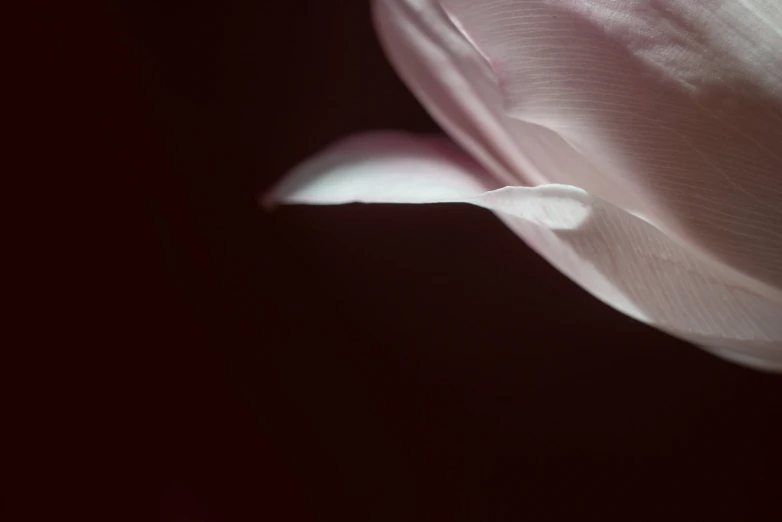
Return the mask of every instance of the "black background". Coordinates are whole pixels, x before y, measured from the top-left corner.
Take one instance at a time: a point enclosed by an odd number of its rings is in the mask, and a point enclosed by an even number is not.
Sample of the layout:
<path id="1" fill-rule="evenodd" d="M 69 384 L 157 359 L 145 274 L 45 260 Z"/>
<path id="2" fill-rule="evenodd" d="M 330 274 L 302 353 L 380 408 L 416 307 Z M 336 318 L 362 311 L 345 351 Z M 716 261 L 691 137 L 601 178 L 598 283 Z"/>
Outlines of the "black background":
<path id="1" fill-rule="evenodd" d="M 764 520 L 779 514 L 782 426 L 782 379 L 733 365 L 627 318 L 592 298 L 540 259 L 489 213 L 466 205 L 290 207 L 269 214 L 259 210 L 255 198 L 297 162 L 345 134 L 377 128 L 433 133 L 438 129 L 394 74 L 375 40 L 367 1 L 180 1 L 150 5 L 130 3 L 62 9 L 46 15 L 57 44 L 47 51 L 61 58 L 40 88 L 58 124 L 48 126 L 58 164 L 92 175 L 83 186 L 67 178 L 93 205 L 72 205 L 79 229 L 95 233 L 82 241 L 69 234 L 57 259 L 89 253 L 63 302 L 67 309 L 77 300 L 89 301 L 88 313 L 62 330 L 84 348 L 65 351 L 45 365 L 48 384 L 33 411 L 22 402 L 22 416 L 43 426 L 28 437 L 15 483 L 25 485 L 24 510 L 45 506 L 57 513 L 94 514 L 104 519 L 223 521 L 252 520 Z"/>

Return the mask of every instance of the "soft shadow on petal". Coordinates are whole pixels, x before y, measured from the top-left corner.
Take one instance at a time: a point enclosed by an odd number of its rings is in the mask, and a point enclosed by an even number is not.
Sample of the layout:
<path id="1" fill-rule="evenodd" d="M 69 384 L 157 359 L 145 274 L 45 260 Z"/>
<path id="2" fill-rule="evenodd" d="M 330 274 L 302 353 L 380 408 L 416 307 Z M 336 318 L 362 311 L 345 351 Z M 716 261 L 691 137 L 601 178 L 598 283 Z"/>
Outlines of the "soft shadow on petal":
<path id="1" fill-rule="evenodd" d="M 434 0 L 375 0 L 375 25 L 388 57 L 400 75 L 430 113 L 454 139 L 490 172 L 507 185 L 532 185 L 556 183 L 578 186 L 592 193 L 605 197 L 619 192 L 614 182 L 602 175 L 591 161 L 579 152 L 577 147 L 555 131 L 537 123 L 508 117 L 506 103 L 494 63 L 490 61 L 477 49 L 455 23 L 455 19 Z M 631 193 L 618 196 L 629 211 L 642 214 L 642 204 Z"/>

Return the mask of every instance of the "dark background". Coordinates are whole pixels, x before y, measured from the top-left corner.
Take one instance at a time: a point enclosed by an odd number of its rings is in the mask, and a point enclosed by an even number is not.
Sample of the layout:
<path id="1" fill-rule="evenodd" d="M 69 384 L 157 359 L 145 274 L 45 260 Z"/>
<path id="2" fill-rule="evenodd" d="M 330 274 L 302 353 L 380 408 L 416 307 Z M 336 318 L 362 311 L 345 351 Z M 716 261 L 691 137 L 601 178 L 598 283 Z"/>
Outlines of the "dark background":
<path id="1" fill-rule="evenodd" d="M 70 204 L 77 218 L 54 261 L 81 257 L 79 276 L 63 274 L 71 291 L 61 296 L 63 311 L 84 300 L 88 305 L 79 319 L 64 321 L 61 337 L 72 336 L 78 345 L 39 365 L 47 387 L 29 389 L 19 417 L 42 426 L 26 435 L 14 484 L 24 485 L 23 512 L 45 508 L 82 517 L 208 521 L 269 520 L 779 520 L 782 425 L 782 379 L 733 365 L 626 318 L 591 297 L 550 267 L 486 211 L 461 205 L 288 207 L 269 215 L 258 209 L 255 198 L 296 163 L 344 134 L 371 129 L 438 130 L 386 63 L 370 25 L 368 1 L 181 1 L 67 7 L 45 15 L 57 65 L 38 88 L 52 115 L 50 156 L 66 169 L 91 174 L 83 186 L 67 173 L 62 175 L 91 205 Z"/>

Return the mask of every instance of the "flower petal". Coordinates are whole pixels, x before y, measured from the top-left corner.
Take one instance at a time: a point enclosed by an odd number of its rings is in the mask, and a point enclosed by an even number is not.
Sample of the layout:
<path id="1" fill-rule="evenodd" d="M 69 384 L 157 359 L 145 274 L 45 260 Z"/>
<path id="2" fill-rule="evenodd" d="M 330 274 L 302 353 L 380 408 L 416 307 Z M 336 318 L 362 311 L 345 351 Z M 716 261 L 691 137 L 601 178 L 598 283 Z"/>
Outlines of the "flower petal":
<path id="1" fill-rule="evenodd" d="M 393 203 L 424 203 L 457 201 L 502 186 L 450 141 L 442 137 L 417 137 L 391 132 L 374 132 L 348 138 L 333 145 L 319 155 L 301 164 L 290 173 L 264 199 L 264 206 L 272 206 L 276 203 L 335 204 L 357 202 Z"/>
<path id="2" fill-rule="evenodd" d="M 433 93 L 449 89 L 454 97 L 479 97 L 484 106 L 490 106 L 495 127 L 505 129 L 516 149 L 503 145 L 502 157 L 523 156 L 516 177 L 578 186 L 649 221 L 679 242 L 762 283 L 782 290 L 782 154 L 777 149 L 782 140 L 782 5 L 766 0 L 702 1 L 684 0 L 440 0 L 378 0 L 378 28 L 392 59 L 432 114 L 449 111 Z M 481 58 L 490 72 L 479 76 L 466 68 L 464 42 L 473 47 L 472 59 Z M 444 117 L 439 121 L 460 142 L 468 122 L 456 127 Z M 472 91 L 442 73 L 456 69 Z M 423 25 L 439 39 L 417 37 L 415 28 Z M 489 119 L 481 113 L 466 113 L 475 125 Z M 477 154 L 476 158 L 494 173 L 495 167 Z M 428 67 L 436 72 L 425 78 L 420 71 Z M 441 4 L 449 15 L 436 17 Z"/>
<path id="3" fill-rule="evenodd" d="M 435 0 L 375 0 L 374 6 L 376 28 L 390 60 L 407 84 L 431 114 L 454 139 L 490 172 L 507 185 L 532 185 L 555 183 L 574 185 L 606 198 L 612 194 L 631 210 L 636 211 L 642 207 L 633 194 L 622 194 L 597 170 L 593 164 L 559 134 L 543 126 L 508 117 L 502 92 L 493 66 L 454 22 Z"/>
<path id="4" fill-rule="evenodd" d="M 722 267 L 708 262 L 670 239 L 667 235 L 649 223 L 581 189 L 566 185 L 497 188 L 497 183 L 463 153 L 443 140 L 384 133 L 353 138 L 333 147 L 298 168 L 272 192 L 267 200 L 292 203 L 333 204 L 359 202 L 423 203 L 428 202 L 465 202 L 491 209 L 522 238 L 551 263 L 597 297 L 626 314 L 702 346 L 728 359 L 757 368 L 782 371 L 782 300 L 754 292 L 740 275 L 729 274 Z"/>

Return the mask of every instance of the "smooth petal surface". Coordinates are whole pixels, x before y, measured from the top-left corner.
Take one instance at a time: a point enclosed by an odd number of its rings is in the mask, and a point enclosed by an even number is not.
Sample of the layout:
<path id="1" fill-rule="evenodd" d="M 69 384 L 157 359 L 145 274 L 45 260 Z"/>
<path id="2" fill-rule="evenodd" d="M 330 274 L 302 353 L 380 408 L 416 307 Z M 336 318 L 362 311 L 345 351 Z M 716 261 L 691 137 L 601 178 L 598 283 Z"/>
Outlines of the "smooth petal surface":
<path id="1" fill-rule="evenodd" d="M 501 180 L 516 179 L 518 184 L 558 183 L 575 185 L 653 223 L 682 244 L 761 283 L 753 286 L 782 290 L 782 155 L 778 151 L 782 136 L 782 8 L 769 1 L 749 0 L 441 0 L 376 0 L 376 23 L 391 60 L 425 105 L 450 134 Z M 482 138 L 495 146 L 480 146 Z"/>
<path id="2" fill-rule="evenodd" d="M 782 156 L 777 149 L 782 141 L 782 9 L 778 2 L 751 0 L 660 0 L 441 0 L 462 29 L 488 59 L 497 75 L 508 117 L 534 123 L 556 132 L 580 151 L 615 190 L 609 194 L 587 189 L 623 207 L 625 195 L 637 195 L 637 210 L 668 233 L 735 268 L 782 289 Z"/>
<path id="3" fill-rule="evenodd" d="M 645 221 L 576 187 L 565 185 L 493 188 L 497 184 L 468 157 L 442 140 L 383 133 L 354 138 L 336 145 L 300 166 L 270 194 L 270 199 L 285 203 L 331 204 L 358 202 L 422 203 L 427 202 L 466 202 L 492 210 L 521 237 L 554 265 L 597 297 L 628 315 L 698 344 L 727 358 L 756 368 L 782 370 L 782 305 L 743 287 L 725 283 L 722 273 Z"/>
<path id="4" fill-rule="evenodd" d="M 377 132 L 347 138 L 329 148 L 321 154 L 302 163 L 264 198 L 264 206 L 270 207 L 278 203 L 335 204 L 356 202 L 383 203 L 423 203 L 460 201 L 465 198 L 501 187 L 499 183 L 473 160 L 446 138 L 438 137 L 424 138 L 389 132 Z"/>

